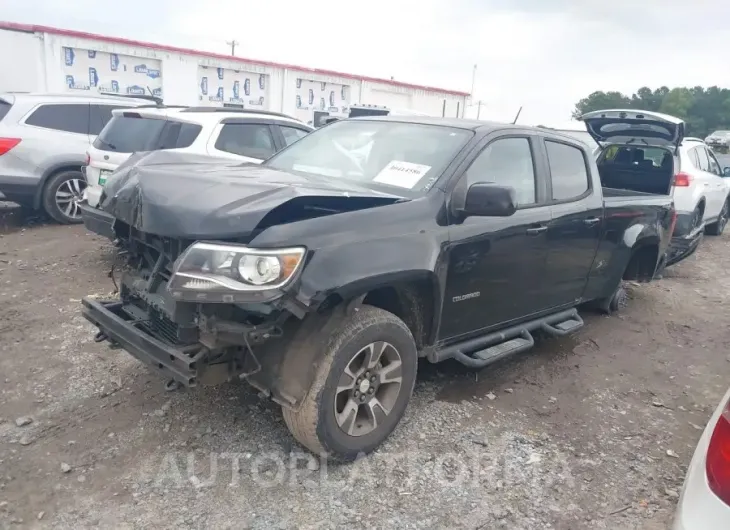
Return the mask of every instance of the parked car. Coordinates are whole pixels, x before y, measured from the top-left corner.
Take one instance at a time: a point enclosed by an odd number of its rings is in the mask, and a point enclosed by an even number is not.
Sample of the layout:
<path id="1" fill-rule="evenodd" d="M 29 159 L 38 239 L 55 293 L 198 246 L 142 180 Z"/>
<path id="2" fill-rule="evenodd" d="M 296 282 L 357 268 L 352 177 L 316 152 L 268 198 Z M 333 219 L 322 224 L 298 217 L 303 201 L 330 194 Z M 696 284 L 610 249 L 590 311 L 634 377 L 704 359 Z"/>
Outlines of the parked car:
<path id="1" fill-rule="evenodd" d="M 114 112 L 111 120 L 88 149 L 88 164 L 86 168 L 87 187 L 84 193 L 84 203 L 81 208 L 85 225 L 89 230 L 112 238 L 111 217 L 97 208 L 104 184 L 109 176 L 134 153 L 164 150 L 194 154 L 257 164 L 310 132 L 313 128 L 284 114 L 249 109 L 243 110 L 215 107 L 145 107 L 131 110 L 120 109 Z"/>
<path id="2" fill-rule="evenodd" d="M 145 99 L 85 94 L 11 93 L 0 93 L 0 192 L 6 199 L 36 210 L 42 210 L 59 223 L 80 223 L 81 219 L 77 206 L 86 185 L 81 169 L 85 162 L 86 152 L 90 144 L 111 118 L 112 110 L 129 108 L 150 103 Z"/>
<path id="3" fill-rule="evenodd" d="M 723 148 L 727 149 L 730 144 L 730 131 L 726 130 L 719 130 L 712 133 L 708 136 L 705 139 L 706 144 L 712 147 Z"/>
<path id="4" fill-rule="evenodd" d="M 315 131 L 258 166 L 228 167 L 220 171 L 178 164 L 175 153 L 158 152 L 119 172 L 108 183 L 102 209 L 115 217 L 114 231 L 127 264 L 120 280 L 120 300 L 83 299 L 83 315 L 99 329 L 95 340 L 115 343 L 175 382 L 188 386 L 241 376 L 282 406 L 286 423 L 299 442 L 316 453 L 347 461 L 377 448 L 402 418 L 414 385 L 418 356 L 435 363 L 452 358 L 475 369 L 532 347 L 536 332 L 560 337 L 584 325 L 576 307 L 589 302 L 609 313 L 625 302 L 622 280 L 650 281 L 664 257 L 676 217 L 670 197 L 602 189 L 596 164 L 588 147 L 576 139 L 544 129 L 444 118 L 370 117 L 338 121 Z M 350 138 L 370 138 L 366 156 L 351 156 L 343 147 Z"/>
<path id="5" fill-rule="evenodd" d="M 671 265 L 689 256 L 696 250 L 704 234 L 722 235 L 730 213 L 728 197 L 730 190 L 729 181 L 724 176 L 723 169 L 714 154 L 701 140 L 684 137 L 685 123 L 678 118 L 657 113 L 633 110 L 609 110 L 587 113 L 582 117 L 588 131 L 603 148 L 596 159 L 603 186 L 671 196 L 674 201 L 678 216 L 667 264 Z"/>
<path id="6" fill-rule="evenodd" d="M 673 526 L 674 530 L 726 530 L 730 522 L 730 389 L 729 389 L 708 423 L 699 441 L 688 469 L 678 504 Z"/>

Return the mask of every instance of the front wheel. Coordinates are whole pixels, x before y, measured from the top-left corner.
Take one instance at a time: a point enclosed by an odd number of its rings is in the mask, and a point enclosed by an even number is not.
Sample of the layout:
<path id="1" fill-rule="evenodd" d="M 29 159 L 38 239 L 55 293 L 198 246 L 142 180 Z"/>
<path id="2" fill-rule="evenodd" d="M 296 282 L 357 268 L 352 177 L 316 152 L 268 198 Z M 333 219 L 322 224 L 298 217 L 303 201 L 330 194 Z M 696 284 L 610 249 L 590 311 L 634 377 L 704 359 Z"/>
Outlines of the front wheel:
<path id="1" fill-rule="evenodd" d="M 706 234 L 715 236 L 719 236 L 723 233 L 728 221 L 728 217 L 730 216 L 730 209 L 727 200 L 723 205 L 722 209 L 716 222 L 711 224 L 706 227 L 705 232 Z"/>
<path id="2" fill-rule="evenodd" d="M 414 340 L 409 329 L 402 320 L 387 311 L 363 304 L 333 337 L 324 337 L 322 342 L 328 346 L 319 364 L 309 393 L 298 410 L 283 409 L 284 420 L 295 438 L 313 453 L 342 461 L 352 461 L 360 454 L 370 453 L 383 443 L 392 432 L 404 414 L 415 383 L 418 357 Z"/>

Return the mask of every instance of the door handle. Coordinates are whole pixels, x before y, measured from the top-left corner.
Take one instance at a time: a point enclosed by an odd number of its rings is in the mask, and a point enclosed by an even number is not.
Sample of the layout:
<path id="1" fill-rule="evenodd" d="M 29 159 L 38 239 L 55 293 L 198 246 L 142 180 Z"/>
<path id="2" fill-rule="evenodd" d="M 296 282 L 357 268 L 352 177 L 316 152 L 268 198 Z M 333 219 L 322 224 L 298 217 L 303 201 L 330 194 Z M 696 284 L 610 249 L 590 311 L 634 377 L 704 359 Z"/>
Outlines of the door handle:
<path id="1" fill-rule="evenodd" d="M 589 226 L 590 227 L 594 226 L 599 223 L 600 223 L 600 219 L 596 217 L 591 217 L 593 218 L 588 218 L 583 221 L 585 225 Z"/>
<path id="2" fill-rule="evenodd" d="M 527 229 L 526 232 L 529 235 L 538 235 L 547 231 L 548 227 L 545 225 L 541 225 L 543 226 L 532 227 Z"/>

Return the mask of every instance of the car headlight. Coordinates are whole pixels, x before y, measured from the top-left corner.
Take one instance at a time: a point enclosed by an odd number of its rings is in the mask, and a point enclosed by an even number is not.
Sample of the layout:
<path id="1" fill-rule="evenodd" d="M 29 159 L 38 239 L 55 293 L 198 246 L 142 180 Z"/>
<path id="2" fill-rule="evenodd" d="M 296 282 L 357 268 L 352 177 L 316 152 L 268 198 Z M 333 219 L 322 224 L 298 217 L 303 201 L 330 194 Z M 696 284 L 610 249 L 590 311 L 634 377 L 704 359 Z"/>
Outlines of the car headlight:
<path id="1" fill-rule="evenodd" d="M 242 299 L 261 299 L 255 294 L 280 288 L 292 279 L 302 263 L 306 248 L 300 247 L 277 249 L 257 249 L 239 245 L 228 245 L 198 242 L 190 246 L 176 261 L 168 287 L 173 297 L 178 299 L 213 302 L 235 302 Z"/>

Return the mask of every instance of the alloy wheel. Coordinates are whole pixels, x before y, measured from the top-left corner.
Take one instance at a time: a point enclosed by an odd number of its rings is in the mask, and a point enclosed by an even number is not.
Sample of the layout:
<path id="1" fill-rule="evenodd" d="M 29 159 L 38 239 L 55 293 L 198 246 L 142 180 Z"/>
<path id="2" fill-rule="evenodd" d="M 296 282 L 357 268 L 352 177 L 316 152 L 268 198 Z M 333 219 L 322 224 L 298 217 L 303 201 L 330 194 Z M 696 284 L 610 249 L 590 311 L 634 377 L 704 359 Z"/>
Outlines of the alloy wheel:
<path id="1" fill-rule="evenodd" d="M 77 203 L 82 199 L 84 190 L 87 184 L 83 179 L 73 178 L 62 182 L 56 191 L 55 196 L 55 201 L 58 208 L 64 215 L 71 219 L 80 219 L 80 210 Z"/>
<path id="2" fill-rule="evenodd" d="M 341 430 L 351 436 L 362 436 L 370 433 L 378 427 L 390 413 L 395 405 L 401 390 L 403 380 L 401 355 L 393 345 L 387 342 L 380 341 L 369 344 L 356 353 L 349 362 L 340 378 L 336 391 L 334 407 L 336 421 Z"/>

